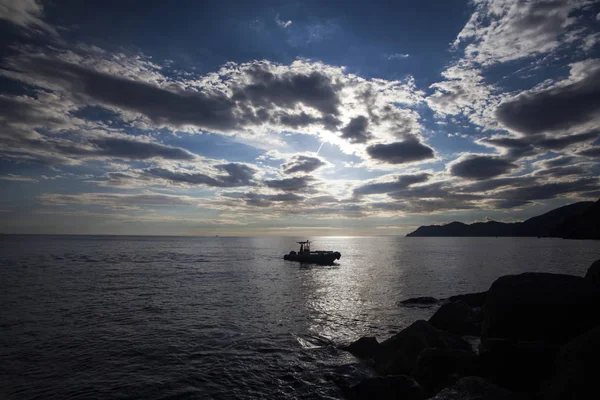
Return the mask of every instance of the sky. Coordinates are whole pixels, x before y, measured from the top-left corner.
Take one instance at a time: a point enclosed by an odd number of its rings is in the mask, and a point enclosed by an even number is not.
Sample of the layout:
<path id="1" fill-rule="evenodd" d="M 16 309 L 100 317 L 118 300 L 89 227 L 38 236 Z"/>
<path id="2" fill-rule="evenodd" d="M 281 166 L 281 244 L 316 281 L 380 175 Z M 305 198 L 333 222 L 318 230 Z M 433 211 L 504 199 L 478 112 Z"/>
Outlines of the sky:
<path id="1" fill-rule="evenodd" d="M 0 0 L 0 233 L 187 235 L 404 235 L 421 225 L 492 220 L 516 222 L 576 201 L 600 199 L 600 1 L 579 0 L 309 1 L 154 1 Z"/>

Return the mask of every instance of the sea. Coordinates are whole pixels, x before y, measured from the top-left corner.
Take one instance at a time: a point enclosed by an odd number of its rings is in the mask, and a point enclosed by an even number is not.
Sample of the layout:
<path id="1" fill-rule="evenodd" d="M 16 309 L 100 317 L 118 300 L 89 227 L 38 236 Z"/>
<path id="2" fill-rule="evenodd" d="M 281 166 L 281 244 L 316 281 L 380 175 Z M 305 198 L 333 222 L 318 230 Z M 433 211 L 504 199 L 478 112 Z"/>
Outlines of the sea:
<path id="1" fill-rule="evenodd" d="M 354 384 L 373 373 L 367 366 L 340 348 L 365 335 L 383 340 L 421 318 L 429 318 L 436 308 L 401 308 L 398 301 L 417 296 L 446 297 L 457 294 L 486 290 L 498 276 L 535 271 L 584 275 L 591 262 L 600 258 L 600 242 L 537 238 L 441 238 L 367 237 L 198 237 L 1 235 L 0 246 L 0 399 L 342 399 L 341 385 Z M 297 249 L 296 240 L 313 240 L 313 250 L 339 250 L 343 257 L 332 266 L 305 265 L 282 260 L 284 253 Z"/>

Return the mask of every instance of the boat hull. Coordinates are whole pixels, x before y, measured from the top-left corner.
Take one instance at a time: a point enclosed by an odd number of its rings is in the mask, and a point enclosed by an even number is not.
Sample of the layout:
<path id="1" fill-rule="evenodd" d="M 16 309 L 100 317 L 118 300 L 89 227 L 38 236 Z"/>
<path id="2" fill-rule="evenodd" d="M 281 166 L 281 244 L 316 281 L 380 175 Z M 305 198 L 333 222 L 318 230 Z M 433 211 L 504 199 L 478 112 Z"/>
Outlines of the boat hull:
<path id="1" fill-rule="evenodd" d="M 334 263 L 334 261 L 340 259 L 341 255 L 339 252 L 315 253 L 305 254 L 292 252 L 292 253 L 284 255 L 284 260 L 290 261 L 294 261 L 304 263 L 310 263 L 324 265 L 330 265 Z"/>

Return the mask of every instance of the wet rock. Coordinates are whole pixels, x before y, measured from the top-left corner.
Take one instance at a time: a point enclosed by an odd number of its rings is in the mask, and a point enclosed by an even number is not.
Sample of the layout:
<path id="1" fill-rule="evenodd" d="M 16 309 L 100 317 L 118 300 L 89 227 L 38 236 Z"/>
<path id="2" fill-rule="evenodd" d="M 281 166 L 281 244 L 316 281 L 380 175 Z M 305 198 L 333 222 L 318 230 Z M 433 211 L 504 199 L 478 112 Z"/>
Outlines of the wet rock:
<path id="1" fill-rule="evenodd" d="M 600 325 L 594 329 L 574 339 L 561 348 L 555 364 L 555 372 L 544 392 L 544 400 L 558 400 L 587 399 L 596 398 L 598 395 L 598 383 L 597 364 L 600 357 Z"/>
<path id="2" fill-rule="evenodd" d="M 594 327 L 599 320 L 600 315 L 597 311 L 598 295 L 590 281 L 580 277 L 568 275 L 543 273 L 523 273 L 525 274 L 504 276 L 495 281 L 488 292 L 484 307 L 484 319 L 482 329 L 482 338 L 506 338 L 527 341 L 541 341 L 549 343 L 564 344 L 572 338 Z"/>
<path id="3" fill-rule="evenodd" d="M 345 349 L 357 357 L 363 359 L 371 359 L 376 357 L 380 349 L 380 345 L 375 337 L 362 337 L 345 348 Z"/>
<path id="4" fill-rule="evenodd" d="M 462 301 L 448 302 L 441 306 L 429 320 L 430 323 L 436 328 L 462 335 L 472 335 L 476 336 L 480 335 L 480 324 L 478 320 L 478 314 L 474 312 L 468 304 Z"/>
<path id="5" fill-rule="evenodd" d="M 399 302 L 398 304 L 404 306 L 430 306 L 438 303 L 439 301 L 438 299 L 431 297 L 418 297 L 414 298 L 410 298 Z"/>
<path id="6" fill-rule="evenodd" d="M 487 296 L 487 291 L 483 292 L 473 293 L 452 296 L 448 300 L 454 302 L 457 301 L 463 301 L 471 307 L 475 308 L 477 307 L 481 307 L 484 305 L 486 296 Z"/>
<path id="7" fill-rule="evenodd" d="M 538 392 L 543 382 L 549 378 L 553 371 L 553 366 L 559 347 L 555 345 L 539 342 L 516 341 L 507 339 L 484 339 L 480 346 L 480 354 L 482 373 L 495 383 L 513 391 L 534 393 Z"/>
<path id="8" fill-rule="evenodd" d="M 470 350 L 470 345 L 457 335 L 437 329 L 428 322 L 423 320 L 419 320 L 392 337 L 381 343 L 379 356 L 375 358 L 375 368 L 381 375 L 387 375 L 408 374 L 414 369 L 417 358 L 423 349 L 432 348 Z"/>
<path id="9" fill-rule="evenodd" d="M 482 378 L 476 377 L 465 377 L 460 380 L 454 385 L 439 392 L 436 396 L 431 398 L 431 400 L 525 400 L 528 398 L 513 393 L 503 388 L 497 386 Z"/>
<path id="10" fill-rule="evenodd" d="M 367 400 L 378 399 L 385 400 L 390 399 L 417 400 L 421 400 L 425 399 L 425 393 L 422 387 L 413 379 L 404 375 L 392 375 L 388 376 L 367 378 L 358 384 L 344 391 L 346 398 L 353 400 Z"/>
<path id="11" fill-rule="evenodd" d="M 595 285 L 596 289 L 600 288 L 600 260 L 597 260 L 589 267 L 585 276 L 585 279 L 589 281 L 594 285 Z"/>
<path id="12" fill-rule="evenodd" d="M 424 388 L 429 396 L 434 395 L 444 388 L 454 384 L 459 379 L 466 376 L 480 375 L 480 368 L 479 357 L 475 354 L 469 351 L 450 349 L 429 348 L 422 350 L 417 359 L 412 375 Z"/>

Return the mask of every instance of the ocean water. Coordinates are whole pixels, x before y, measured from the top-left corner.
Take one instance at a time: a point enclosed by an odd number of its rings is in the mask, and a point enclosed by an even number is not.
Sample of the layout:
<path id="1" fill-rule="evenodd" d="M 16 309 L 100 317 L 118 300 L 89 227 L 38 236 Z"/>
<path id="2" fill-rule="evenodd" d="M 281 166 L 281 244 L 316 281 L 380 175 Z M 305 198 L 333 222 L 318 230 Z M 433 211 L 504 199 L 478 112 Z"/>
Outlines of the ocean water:
<path id="1" fill-rule="evenodd" d="M 283 254 L 296 249 L 295 241 L 307 238 L 211 237 L 7 236 L 0 236 L 0 399 L 153 399 L 342 398 L 339 383 L 353 383 L 370 374 L 368 368 L 338 347 L 367 334 L 384 339 L 420 318 L 428 318 L 435 310 L 397 307 L 398 300 L 423 295 L 441 297 L 485 289 L 500 275 L 530 271 L 542 271 L 583 275 L 590 264 L 600 257 L 600 242 L 526 238 L 488 238 L 314 237 L 313 250 L 338 250 L 343 256 L 334 266 L 308 266 L 282 260 Z"/>

